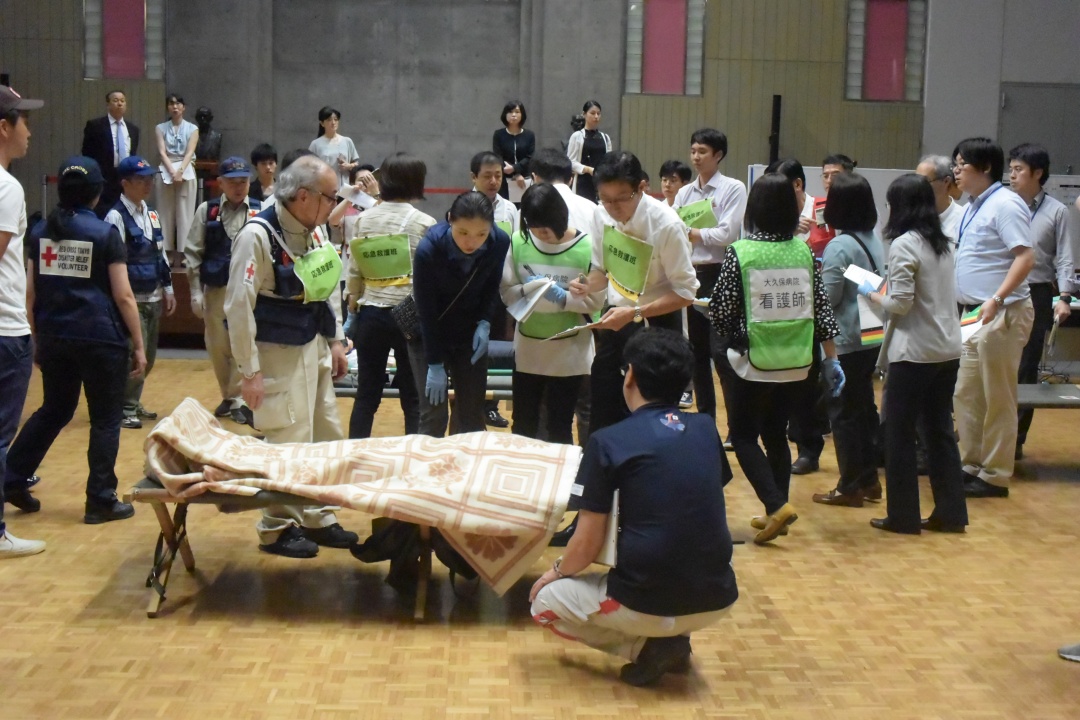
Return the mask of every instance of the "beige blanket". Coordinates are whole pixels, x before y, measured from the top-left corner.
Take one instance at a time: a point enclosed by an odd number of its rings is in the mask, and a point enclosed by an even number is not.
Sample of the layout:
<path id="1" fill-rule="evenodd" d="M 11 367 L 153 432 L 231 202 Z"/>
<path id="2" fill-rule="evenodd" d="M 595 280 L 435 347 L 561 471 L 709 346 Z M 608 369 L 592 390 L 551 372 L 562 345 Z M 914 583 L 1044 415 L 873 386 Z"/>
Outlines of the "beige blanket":
<path id="1" fill-rule="evenodd" d="M 146 441 L 147 473 L 180 498 L 209 492 L 250 495 L 264 489 L 285 492 L 377 515 L 437 527 L 499 595 L 509 589 L 541 555 L 563 516 L 580 460 L 579 447 L 547 443 L 505 433 L 479 432 L 438 439 L 420 436 L 312 443 L 270 444 L 226 431 L 212 414 L 190 397 L 153 428 Z"/>

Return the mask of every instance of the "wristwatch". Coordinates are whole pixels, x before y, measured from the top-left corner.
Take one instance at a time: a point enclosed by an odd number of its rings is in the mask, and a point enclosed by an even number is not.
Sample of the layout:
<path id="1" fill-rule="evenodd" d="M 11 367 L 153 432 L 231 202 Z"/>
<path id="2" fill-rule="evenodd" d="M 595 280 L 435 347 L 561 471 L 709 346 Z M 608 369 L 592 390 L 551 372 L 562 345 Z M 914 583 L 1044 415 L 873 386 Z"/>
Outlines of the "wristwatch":
<path id="1" fill-rule="evenodd" d="M 1003 298 L 995 294 L 992 298 L 995 303 L 1000 307 L 1004 307 L 1005 303 Z"/>
<path id="2" fill-rule="evenodd" d="M 1058 300 L 1067 304 L 1071 304 L 1072 298 L 1071 294 L 1065 293 L 1061 293 Z"/>
<path id="3" fill-rule="evenodd" d="M 634 311 L 633 322 L 637 323 L 641 323 L 644 319 L 640 306 L 635 306 Z"/>
<path id="4" fill-rule="evenodd" d="M 566 575 L 561 572 L 560 568 L 563 558 L 561 556 L 554 561 L 552 569 L 560 579 L 565 578 L 570 576 Z"/>

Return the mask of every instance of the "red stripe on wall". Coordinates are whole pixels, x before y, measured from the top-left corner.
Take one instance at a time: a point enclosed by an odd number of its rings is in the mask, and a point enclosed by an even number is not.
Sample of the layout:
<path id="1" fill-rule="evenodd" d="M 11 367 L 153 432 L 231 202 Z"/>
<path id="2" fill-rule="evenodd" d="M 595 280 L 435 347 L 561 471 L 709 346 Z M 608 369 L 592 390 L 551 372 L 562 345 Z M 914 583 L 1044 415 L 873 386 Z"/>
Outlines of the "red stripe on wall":
<path id="1" fill-rule="evenodd" d="M 644 0 L 643 29 L 642 92 L 660 94 L 683 94 L 685 90 L 686 32 L 687 16 L 687 0 Z"/>
<path id="2" fill-rule="evenodd" d="M 102 4 L 102 36 L 103 73 L 106 78 L 143 78 L 145 73 L 145 0 L 108 0 Z"/>
<path id="3" fill-rule="evenodd" d="M 863 70 L 863 100 L 895 101 L 904 99 L 906 50 L 908 21 L 908 0 L 868 0 L 866 9 L 865 48 Z"/>

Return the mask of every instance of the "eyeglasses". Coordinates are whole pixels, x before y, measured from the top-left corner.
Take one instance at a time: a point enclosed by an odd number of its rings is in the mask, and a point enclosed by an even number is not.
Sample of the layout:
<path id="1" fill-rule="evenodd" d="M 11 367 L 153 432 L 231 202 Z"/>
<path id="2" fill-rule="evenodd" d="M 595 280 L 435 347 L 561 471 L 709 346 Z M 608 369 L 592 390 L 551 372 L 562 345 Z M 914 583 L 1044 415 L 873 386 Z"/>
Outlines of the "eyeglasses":
<path id="1" fill-rule="evenodd" d="M 962 160 L 958 160 L 954 165 L 953 169 L 954 173 L 961 171 L 972 164 Z"/>
<path id="2" fill-rule="evenodd" d="M 332 204 L 336 204 L 338 200 L 336 195 L 331 195 L 324 193 L 320 190 L 313 188 L 303 188 L 312 193 L 316 193 L 326 199 Z"/>
<path id="3" fill-rule="evenodd" d="M 625 204 L 631 202 L 638 196 L 639 192 L 635 192 L 628 197 L 619 198 L 612 200 L 608 200 L 600 197 L 600 203 L 605 206 L 612 206 Z"/>

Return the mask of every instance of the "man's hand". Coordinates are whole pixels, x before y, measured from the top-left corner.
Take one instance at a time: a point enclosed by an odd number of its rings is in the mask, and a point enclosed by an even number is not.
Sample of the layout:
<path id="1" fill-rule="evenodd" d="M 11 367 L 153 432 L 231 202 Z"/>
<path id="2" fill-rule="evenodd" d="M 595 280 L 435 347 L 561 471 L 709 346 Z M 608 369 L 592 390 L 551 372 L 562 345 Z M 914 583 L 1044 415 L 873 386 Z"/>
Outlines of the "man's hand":
<path id="1" fill-rule="evenodd" d="M 140 348 L 133 351 L 131 362 L 132 364 L 132 368 L 129 375 L 132 378 L 136 378 L 142 376 L 146 368 L 147 362 L 146 356 L 144 350 Z"/>
<path id="2" fill-rule="evenodd" d="M 603 316 L 600 320 L 596 328 L 616 331 L 620 330 L 634 320 L 634 309 L 626 307 L 611 307 Z"/>
<path id="3" fill-rule="evenodd" d="M 801 216 L 797 227 L 797 234 L 804 234 L 810 231 L 814 223 L 811 217 Z"/>
<path id="4" fill-rule="evenodd" d="M 992 298 L 983 303 L 979 310 L 978 319 L 982 321 L 984 324 L 988 324 L 993 321 L 999 311 L 998 303 Z"/>
<path id="5" fill-rule="evenodd" d="M 1060 324 L 1070 317 L 1071 313 L 1071 308 L 1070 303 L 1066 303 L 1060 299 L 1055 303 L 1054 314 L 1055 321 Z"/>
<path id="6" fill-rule="evenodd" d="M 197 318 L 202 319 L 204 318 L 204 301 L 202 293 L 193 293 L 191 296 L 191 308 L 192 312 Z"/>
<path id="7" fill-rule="evenodd" d="M 535 582 L 530 591 L 529 598 L 529 603 L 534 602 L 540 590 L 545 586 L 556 580 L 560 579 L 553 569 L 549 569 Z"/>
<path id="8" fill-rule="evenodd" d="M 241 394 L 244 401 L 251 410 L 257 410 L 261 407 L 265 394 L 262 372 L 256 372 L 253 377 L 249 378 L 243 377 L 241 383 Z"/>
<path id="9" fill-rule="evenodd" d="M 176 309 L 176 302 L 174 293 L 166 292 L 164 295 L 164 308 L 166 316 L 172 316 Z"/>
<path id="10" fill-rule="evenodd" d="M 332 377 L 335 381 L 340 379 L 346 375 L 348 371 L 348 361 L 346 355 L 346 351 L 343 343 L 335 341 L 331 341 L 332 371 Z"/>

